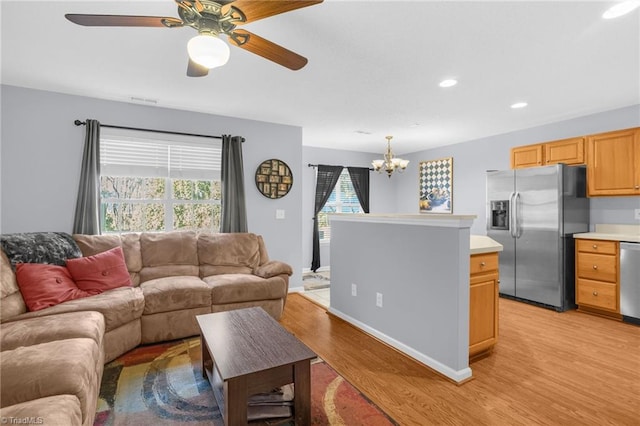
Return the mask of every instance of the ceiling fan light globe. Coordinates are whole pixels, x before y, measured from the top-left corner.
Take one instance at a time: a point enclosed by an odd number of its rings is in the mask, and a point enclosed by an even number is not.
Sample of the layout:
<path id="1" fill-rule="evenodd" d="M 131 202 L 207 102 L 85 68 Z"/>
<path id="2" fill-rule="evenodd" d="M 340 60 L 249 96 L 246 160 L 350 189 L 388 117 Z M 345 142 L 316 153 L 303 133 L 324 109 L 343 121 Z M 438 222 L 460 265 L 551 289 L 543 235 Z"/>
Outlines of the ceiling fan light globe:
<path id="1" fill-rule="evenodd" d="M 224 41 L 217 37 L 212 35 L 199 35 L 192 38 L 188 43 L 187 48 L 189 56 L 196 63 L 210 69 L 213 68 L 225 65 L 227 63 L 230 56 L 230 50 L 228 45 Z"/>

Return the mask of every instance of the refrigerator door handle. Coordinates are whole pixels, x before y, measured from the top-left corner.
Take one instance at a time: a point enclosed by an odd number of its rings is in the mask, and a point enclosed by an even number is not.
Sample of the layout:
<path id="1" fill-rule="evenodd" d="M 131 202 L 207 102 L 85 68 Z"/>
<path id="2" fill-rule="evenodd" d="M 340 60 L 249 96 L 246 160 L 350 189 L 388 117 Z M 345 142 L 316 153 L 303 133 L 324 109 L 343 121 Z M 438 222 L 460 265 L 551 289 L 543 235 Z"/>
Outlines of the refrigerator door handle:
<path id="1" fill-rule="evenodd" d="M 520 194 L 517 190 L 515 193 L 513 206 L 514 204 L 514 224 L 515 222 L 514 237 L 516 238 L 520 238 L 522 234 L 521 231 L 519 213 L 519 207 L 518 207 L 520 199 Z"/>
<path id="2" fill-rule="evenodd" d="M 515 229 L 516 224 L 515 217 L 515 194 L 516 193 L 512 192 L 509 197 L 509 204 L 510 208 L 509 215 L 509 232 L 511 236 L 511 237 L 516 238 Z"/>

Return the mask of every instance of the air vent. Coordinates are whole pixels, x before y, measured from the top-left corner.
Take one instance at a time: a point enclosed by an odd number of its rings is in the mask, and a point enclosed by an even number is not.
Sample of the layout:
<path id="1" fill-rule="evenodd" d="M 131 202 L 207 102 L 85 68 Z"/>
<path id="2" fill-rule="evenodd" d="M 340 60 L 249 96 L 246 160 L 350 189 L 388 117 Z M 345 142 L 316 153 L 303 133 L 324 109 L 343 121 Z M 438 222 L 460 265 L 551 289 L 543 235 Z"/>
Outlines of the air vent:
<path id="1" fill-rule="evenodd" d="M 135 102 L 140 103 L 157 104 L 159 102 L 155 99 L 153 99 L 137 97 L 132 96 L 131 98 L 130 96 L 131 101 Z"/>

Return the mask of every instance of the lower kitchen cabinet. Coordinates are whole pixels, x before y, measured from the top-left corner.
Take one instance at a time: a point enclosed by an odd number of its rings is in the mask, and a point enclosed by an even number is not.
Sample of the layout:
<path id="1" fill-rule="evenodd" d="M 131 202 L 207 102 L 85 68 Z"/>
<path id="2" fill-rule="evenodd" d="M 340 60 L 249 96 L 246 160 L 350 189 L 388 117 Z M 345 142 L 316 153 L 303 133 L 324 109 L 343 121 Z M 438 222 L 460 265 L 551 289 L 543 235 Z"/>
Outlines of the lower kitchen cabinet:
<path id="1" fill-rule="evenodd" d="M 579 310 L 592 313 L 621 319 L 619 307 L 619 242 L 613 241 L 578 239 L 576 243 L 576 301 Z"/>
<path id="2" fill-rule="evenodd" d="M 491 352 L 498 339 L 498 327 L 499 281 L 498 252 L 472 255 L 470 259 L 470 277 L 469 350 L 469 358 L 471 359 L 479 357 Z"/>

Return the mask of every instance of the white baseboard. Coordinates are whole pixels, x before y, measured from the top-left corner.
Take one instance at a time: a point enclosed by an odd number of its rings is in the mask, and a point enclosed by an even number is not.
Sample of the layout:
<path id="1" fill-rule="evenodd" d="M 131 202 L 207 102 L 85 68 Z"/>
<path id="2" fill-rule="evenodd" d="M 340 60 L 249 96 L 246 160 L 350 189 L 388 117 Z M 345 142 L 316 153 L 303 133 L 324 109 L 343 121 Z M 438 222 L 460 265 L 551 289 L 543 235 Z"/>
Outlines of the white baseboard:
<path id="1" fill-rule="evenodd" d="M 340 311 L 330 307 L 328 312 L 348 322 L 384 342 L 424 364 L 428 367 L 444 375 L 457 383 L 461 383 L 469 379 L 472 375 L 472 370 L 468 367 L 461 370 L 456 370 L 404 344 L 381 332 L 359 321 Z"/>
<path id="2" fill-rule="evenodd" d="M 304 287 L 302 286 L 298 287 L 291 287 L 288 289 L 288 293 L 299 293 L 304 292 Z"/>

